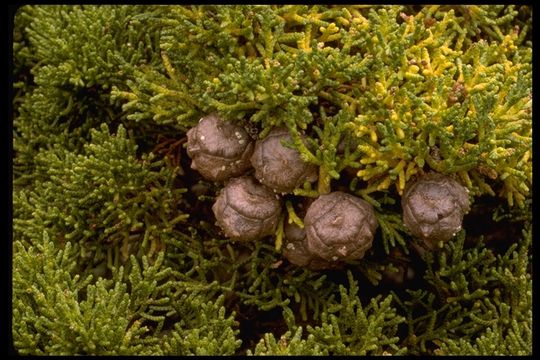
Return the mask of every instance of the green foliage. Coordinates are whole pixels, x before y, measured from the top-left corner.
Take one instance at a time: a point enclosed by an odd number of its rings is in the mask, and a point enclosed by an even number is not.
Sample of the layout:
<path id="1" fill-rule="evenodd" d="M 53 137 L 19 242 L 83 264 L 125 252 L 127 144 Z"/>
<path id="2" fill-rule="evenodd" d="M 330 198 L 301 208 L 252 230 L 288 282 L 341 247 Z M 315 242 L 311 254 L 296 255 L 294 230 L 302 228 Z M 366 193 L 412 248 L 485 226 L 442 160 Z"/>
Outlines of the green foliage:
<path id="1" fill-rule="evenodd" d="M 413 353 L 426 353 L 434 343 L 440 348 L 433 351 L 437 354 L 479 354 L 483 355 L 528 354 L 532 353 L 532 280 L 529 267 L 529 254 L 532 237 L 531 228 L 527 227 L 523 232 L 523 237 L 519 242 L 512 245 L 504 254 L 495 256 L 492 250 L 484 247 L 482 241 L 469 249 L 464 248 L 465 233 L 458 234 L 457 241 L 447 243 L 442 253 L 435 259 L 433 254 L 428 253 L 426 260 L 429 268 L 424 276 L 431 290 L 407 290 L 409 299 L 399 303 L 407 313 L 408 336 L 403 342 L 409 345 Z"/>
<path id="2" fill-rule="evenodd" d="M 294 325 L 292 313 L 286 314 L 289 318 L 289 331 L 284 334 L 277 343 L 273 334 L 266 334 L 257 345 L 255 349 L 255 355 L 273 355 L 284 354 L 295 355 L 302 354 L 347 355 L 385 355 L 403 353 L 407 348 L 400 349 L 396 344 L 399 340 L 397 333 L 398 325 L 404 321 L 403 317 L 397 315 L 396 309 L 391 306 L 392 295 L 381 300 L 380 296 L 372 299 L 368 306 L 363 307 L 357 294 L 359 289 L 357 281 L 353 279 L 352 274 L 348 271 L 349 285 L 348 289 L 343 286 L 339 287 L 340 301 L 333 301 L 327 310 L 322 313 L 320 326 L 307 326 L 308 335 L 307 339 L 301 339 L 302 328 Z"/>
<path id="3" fill-rule="evenodd" d="M 154 48 L 156 39 L 151 39 L 151 33 L 144 32 L 133 19 L 134 16 L 149 9 L 142 6 L 50 6 L 27 6 L 20 9 L 21 20 L 30 22 L 25 30 L 29 41 L 35 50 L 33 54 L 35 60 L 42 63 L 35 75 L 36 84 L 61 87 L 90 88 L 95 85 L 107 88 L 112 84 L 123 82 L 124 78 L 120 72 L 138 64 L 146 63 L 153 58 Z"/>
<path id="4" fill-rule="evenodd" d="M 294 316 L 289 308 L 284 311 L 284 317 L 288 322 L 289 327 L 292 327 L 293 331 L 289 330 L 276 341 L 276 339 L 272 333 L 265 333 L 262 339 L 256 345 L 253 353 L 248 349 L 248 355 L 324 355 L 328 355 L 328 351 L 318 342 L 313 334 L 308 334 L 306 339 L 302 339 L 303 327 L 294 325 Z"/>
<path id="5" fill-rule="evenodd" d="M 19 10 L 15 19 L 14 48 L 15 64 L 25 62 L 15 68 L 15 79 L 27 80 L 14 83 L 14 87 L 20 91 L 15 102 L 14 135 L 14 151 L 18 153 L 13 166 L 17 175 L 14 184 L 25 184 L 32 178 L 33 162 L 38 150 L 57 144 L 68 149 L 79 149 L 83 141 L 88 139 L 90 129 L 98 126 L 100 122 L 117 123 L 123 117 L 117 106 L 111 105 L 109 92 L 112 85 L 122 86 L 131 75 L 135 67 L 152 65 L 159 66 L 155 53 L 156 41 L 145 28 L 133 21 L 133 16 L 140 13 L 146 7 L 134 6 L 24 6 Z"/>
<path id="6" fill-rule="evenodd" d="M 22 84 L 28 80 L 26 73 L 35 65 L 35 63 L 32 58 L 32 48 L 25 33 L 25 28 L 31 23 L 31 19 L 21 17 L 21 10 L 15 14 L 13 26 L 13 74 L 16 83 L 18 79 Z"/>
<path id="7" fill-rule="evenodd" d="M 330 353 L 336 354 L 357 354 L 361 355 L 372 354 L 380 355 L 386 352 L 395 353 L 399 348 L 396 344 L 399 339 L 396 335 L 398 325 L 405 319 L 399 316 L 391 305 L 392 297 L 388 296 L 383 300 L 379 297 L 373 298 L 367 307 L 363 308 L 357 295 L 358 289 L 349 272 L 349 279 L 350 283 L 348 291 L 344 286 L 340 287 L 341 302 L 329 309 L 327 318 L 323 313 L 322 326 L 313 328 L 308 327 L 308 331 L 314 335 L 316 339 L 326 345 Z"/>
<path id="8" fill-rule="evenodd" d="M 81 268 L 88 266 L 100 268 L 100 264 L 110 267 L 127 261 L 129 254 L 154 254 L 162 245 L 162 238 L 173 231 L 175 224 L 186 219 L 188 215 L 178 212 L 181 195 L 185 189 L 170 189 L 176 171 L 161 160 L 155 160 L 153 154 L 144 154 L 140 161 L 136 156 L 136 145 L 127 137 L 126 130 L 120 125 L 115 136 L 111 135 L 107 126 L 103 124 L 100 130 L 92 130 L 92 141 L 84 145 L 82 153 L 78 154 L 57 146 L 36 155 L 33 187 L 14 192 L 14 237 L 21 240 L 32 238 L 46 229 L 53 240 L 59 243 L 74 241 L 81 245 L 78 254 Z"/>
<path id="9" fill-rule="evenodd" d="M 173 331 L 167 338 L 163 345 L 166 354 L 187 355 L 233 355 L 238 347 L 241 345 L 242 341 L 236 338 L 239 331 L 232 328 L 237 325 L 233 316 L 225 317 L 225 308 L 223 305 L 224 297 L 220 296 L 215 302 L 201 303 L 200 300 L 192 295 L 185 295 L 181 297 L 181 301 L 175 303 L 174 306 L 182 317 L 181 321 L 176 323 Z"/>
<path id="10" fill-rule="evenodd" d="M 217 111 L 227 118 L 257 129 L 261 138 L 275 126 L 288 126 L 303 159 L 319 166 L 319 181 L 316 188 L 295 189 L 295 194 L 314 197 L 332 190 L 332 183 L 344 177 L 345 169 L 357 171 L 350 187 L 360 187 L 356 192 L 368 201 L 380 192 L 394 188 L 400 195 L 407 182 L 416 175 L 430 170 L 455 174 L 468 188 L 473 196 L 485 194 L 503 196 L 511 206 L 515 203 L 523 206 L 532 185 L 531 79 L 531 43 L 524 40 L 529 30 L 523 10 L 515 11 L 513 7 L 423 7 L 420 11 L 400 6 L 361 8 L 312 6 L 190 6 L 170 9 L 163 7 L 140 19 L 146 24 L 160 29 L 162 67 L 140 69 L 133 81 L 128 81 L 129 92 L 114 87 L 111 97 L 127 101 L 122 107 L 139 126 L 167 126 L 183 132 L 206 113 Z M 382 218 L 385 250 L 398 244 L 405 248 L 398 220 Z M 472 22 L 486 33 L 487 39 L 471 41 L 469 12 L 474 14 Z M 490 24 L 488 18 L 495 13 L 504 13 L 504 21 Z M 506 25 L 513 19 L 523 26 L 517 30 Z M 185 42 L 177 39 L 178 33 L 187 34 Z M 301 142 L 301 134 L 307 134 L 308 144 Z M 490 14 L 482 24 L 480 13 Z"/>
<path id="11" fill-rule="evenodd" d="M 466 31 L 468 36 L 463 40 L 466 42 L 471 42 L 470 37 L 477 35 L 484 37 L 490 40 L 501 41 L 508 32 L 515 29 L 516 26 L 522 30 L 518 43 L 521 43 L 530 36 L 530 29 L 532 25 L 530 22 L 530 8 L 526 6 L 518 6 L 512 5 L 508 6 L 500 5 L 475 5 L 469 6 L 465 5 L 453 6 L 456 12 L 462 14 L 460 23 Z M 441 8 L 447 10 L 443 7 Z"/>
<path id="12" fill-rule="evenodd" d="M 172 271 L 168 267 L 162 268 L 163 252 L 153 265 L 149 265 L 147 258 L 142 258 L 143 266 L 142 270 L 133 255 L 131 259 L 131 270 L 124 282 L 124 267 L 115 270 L 112 279 L 100 278 L 93 284 L 91 275 L 83 278 L 76 274 L 77 263 L 72 256 L 78 249 L 69 242 L 60 250 L 50 239 L 45 231 L 39 239 L 34 239 L 34 245 L 27 248 L 18 240 L 14 245 L 14 291 L 13 314 L 18 320 L 13 329 L 14 344 L 21 354 L 48 355 L 94 355 L 161 354 L 169 353 L 182 354 L 232 354 L 241 342 L 234 338 L 238 331 L 232 329 L 235 324 L 233 316 L 226 317 L 222 297 L 213 302 L 196 295 L 174 299 L 169 290 L 177 284 L 161 281 Z M 181 317 L 169 333 L 160 333 L 165 315 L 155 315 L 160 312 Z M 152 322 L 158 322 L 159 326 L 154 326 Z"/>
<path id="13" fill-rule="evenodd" d="M 532 7 L 508 5 L 440 5 L 426 6 L 234 5 L 220 6 L 34 5 L 21 7 L 15 18 L 13 33 L 13 340 L 21 355 L 161 355 L 356 355 L 531 354 L 532 346 Z M 255 137 L 262 138 L 277 125 L 288 128 L 302 159 L 319 167 L 318 184 L 306 184 L 284 199 L 288 215 L 283 220 L 303 224 L 296 204 L 336 189 L 361 196 L 374 206 L 379 225 L 373 246 L 364 258 L 336 270 L 312 271 L 291 265 L 280 253 L 281 234 L 249 243 L 231 243 L 215 226 L 211 207 L 221 185 L 207 182 L 191 171 L 184 145 L 186 131 L 205 115 L 213 111 L 244 126 Z M 479 229 L 466 227 L 436 253 L 419 251 L 401 219 L 400 195 L 408 182 L 429 170 L 452 175 L 469 189 L 472 209 L 466 220 Z M 388 273 L 410 267 L 414 276 L 390 285 Z M 495 233 L 488 224 L 510 227 L 512 231 Z M 491 224 L 474 223 L 483 210 Z M 501 233 L 509 238 L 494 241 Z"/>
<path id="14" fill-rule="evenodd" d="M 326 275 L 284 264 L 280 254 L 276 252 L 272 245 L 259 242 L 251 244 L 236 244 L 232 246 L 225 240 L 216 239 L 203 241 L 185 239 L 182 244 L 174 243 L 185 249 L 188 241 L 192 243 L 190 250 L 183 250 L 189 254 L 181 262 L 191 265 L 182 276 L 185 280 L 186 286 L 191 288 L 195 291 L 215 292 L 218 288 L 229 296 L 232 302 L 238 302 L 247 307 L 254 307 L 261 311 L 269 311 L 276 308 L 295 308 L 302 320 L 318 319 L 327 306 L 326 300 L 331 299 L 337 289 L 337 285 L 329 281 Z"/>
<path id="15" fill-rule="evenodd" d="M 446 354 L 457 355 L 513 355 L 526 356 L 532 354 L 532 316 L 530 321 L 526 323 L 522 323 L 512 320 L 508 330 L 495 325 L 489 328 L 472 343 L 464 339 L 460 339 L 456 341 L 450 341 L 441 345 L 441 350 L 436 353 L 440 355 Z"/>
<path id="16" fill-rule="evenodd" d="M 519 244 L 512 245 L 505 254 L 497 256 L 497 262 L 495 267 L 491 269 L 491 274 L 499 286 L 494 289 L 491 296 L 486 297 L 480 301 L 475 302 L 474 307 L 481 309 L 479 314 L 469 314 L 470 320 L 485 327 L 484 331 L 470 341 L 463 339 L 448 339 L 440 344 L 440 353 L 455 354 L 506 355 L 530 355 L 532 350 L 532 279 L 529 270 L 530 265 L 529 252 L 532 240 L 532 232 L 530 227 L 523 230 L 523 238 Z"/>
<path id="17" fill-rule="evenodd" d="M 516 200 L 521 206 L 531 186 L 531 44 L 522 40 L 529 30 L 526 24 L 522 30 L 503 26 L 519 13 L 512 8 L 460 7 L 461 13 L 436 6 L 424 7 L 417 13 L 407 14 L 408 9 L 397 6 L 375 7 L 360 11 L 354 8 L 291 6 L 278 7 L 260 6 L 193 6 L 167 10 L 146 19 L 149 24 L 160 24 L 162 56 L 165 70 L 155 69 L 139 73 L 136 82 L 129 82 L 131 93 L 114 89 L 113 96 L 128 100 L 123 109 L 135 113 L 127 117 L 136 120 L 152 119 L 159 124 L 174 125 L 183 130 L 193 124 L 201 113 L 217 111 L 231 120 L 248 119 L 260 128 L 262 137 L 274 126 L 286 125 L 290 129 L 305 160 L 320 166 L 318 193 L 330 192 L 330 179 L 339 179 L 341 171 L 348 166 L 358 169 L 357 177 L 369 184 L 363 194 L 388 189 L 393 183 L 400 194 L 412 175 L 431 169 L 446 173 L 457 173 L 473 194 L 495 194 L 491 181 L 503 182 L 499 195 L 506 197 L 510 205 Z M 472 22 L 489 35 L 488 40 L 471 41 L 469 31 Z M 311 148 L 304 146 L 299 139 L 299 132 L 308 132 Z M 355 145 L 340 155 L 336 150 L 340 141 Z M 501 21 L 489 23 L 489 14 L 505 12 Z M 188 34 L 184 43 L 176 39 L 177 33 Z"/>

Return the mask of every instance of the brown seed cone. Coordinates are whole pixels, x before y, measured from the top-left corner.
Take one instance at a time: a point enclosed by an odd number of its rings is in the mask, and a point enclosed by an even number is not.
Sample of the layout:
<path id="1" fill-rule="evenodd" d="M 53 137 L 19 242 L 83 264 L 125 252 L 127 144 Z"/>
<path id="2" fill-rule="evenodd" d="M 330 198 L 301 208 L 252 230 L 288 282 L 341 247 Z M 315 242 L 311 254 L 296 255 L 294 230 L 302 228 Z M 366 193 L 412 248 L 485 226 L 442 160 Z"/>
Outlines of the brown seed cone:
<path id="1" fill-rule="evenodd" d="M 429 249 L 435 249 L 440 241 L 446 241 L 453 237 L 461 228 L 464 214 L 470 209 L 467 189 L 452 178 L 442 174 L 431 173 L 424 176 L 415 182 L 406 186 L 402 198 L 403 220 L 404 224 L 414 236 L 421 239 Z"/>
<path id="2" fill-rule="evenodd" d="M 289 262 L 297 266 L 304 267 L 313 270 L 333 269 L 338 268 L 341 264 L 338 262 L 329 262 L 310 252 L 307 248 L 306 234 L 304 229 L 295 224 L 290 224 L 286 223 L 284 227 L 285 242 L 282 252 L 283 256 L 287 258 Z"/>
<path id="3" fill-rule="evenodd" d="M 198 124 L 187 132 L 187 152 L 192 160 L 191 168 L 198 171 L 205 178 L 212 181 L 223 181 L 229 178 L 241 175 L 251 166 L 250 159 L 253 151 L 254 145 L 252 140 L 243 127 L 237 125 L 222 119 L 216 114 L 210 114 L 200 120 Z"/>
<path id="4" fill-rule="evenodd" d="M 234 240 L 241 241 L 248 241 L 257 239 L 274 233 L 276 229 L 281 211 L 281 203 L 277 195 L 267 188 L 257 182 L 251 177 L 232 178 L 221 191 L 212 208 L 218 224 L 224 232 L 226 236 Z"/>
<path id="5" fill-rule="evenodd" d="M 252 165 L 255 170 L 255 177 L 263 184 L 281 193 L 289 193 L 306 181 L 314 182 L 317 178 L 317 167 L 302 160 L 299 152 L 295 149 L 289 148 L 282 145 L 281 141 L 292 142 L 292 138 L 286 128 L 278 128 L 271 131 L 265 139 L 256 141 L 255 148 L 251 160 Z"/>
<path id="6" fill-rule="evenodd" d="M 307 211 L 304 221 L 307 241 L 307 250 L 327 261 L 350 260 L 362 258 L 366 250 L 371 248 L 374 234 L 378 225 L 372 206 L 364 200 L 347 193 L 337 191 L 321 196 L 313 202 Z"/>

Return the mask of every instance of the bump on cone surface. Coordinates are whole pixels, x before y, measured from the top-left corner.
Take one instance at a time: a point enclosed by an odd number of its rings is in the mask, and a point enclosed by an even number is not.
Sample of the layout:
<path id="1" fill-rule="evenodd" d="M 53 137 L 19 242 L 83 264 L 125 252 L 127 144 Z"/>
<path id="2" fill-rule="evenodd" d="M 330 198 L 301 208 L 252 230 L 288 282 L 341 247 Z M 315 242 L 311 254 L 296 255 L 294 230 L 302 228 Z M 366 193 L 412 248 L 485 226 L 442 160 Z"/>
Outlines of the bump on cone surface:
<path id="1" fill-rule="evenodd" d="M 346 193 L 337 191 L 321 196 L 313 202 L 307 211 L 304 221 L 307 241 L 307 250 L 327 261 L 350 260 L 363 258 L 364 254 L 372 245 L 373 237 L 378 225 L 372 205 L 361 199 Z"/>
<path id="2" fill-rule="evenodd" d="M 187 152 L 192 160 L 191 168 L 198 171 L 205 178 L 212 181 L 223 181 L 229 178 L 241 175 L 251 166 L 250 159 L 253 152 L 254 145 L 252 140 L 245 130 L 240 126 L 222 119 L 216 114 L 210 114 L 200 120 L 198 124 L 187 132 Z"/>
<path id="3" fill-rule="evenodd" d="M 311 182 L 317 180 L 317 167 L 302 160 L 299 152 L 295 149 L 289 148 L 282 145 L 282 140 L 286 142 L 292 142 L 292 138 L 286 128 L 278 128 L 271 131 L 266 138 L 256 142 L 251 161 L 252 165 L 255 170 L 255 177 L 263 184 L 281 193 L 289 193 L 307 181 Z"/>
<path id="4" fill-rule="evenodd" d="M 467 189 L 452 178 L 442 174 L 432 173 L 426 175 L 415 182 L 407 186 L 402 197 L 403 220 L 404 224 L 415 237 L 422 239 L 429 248 L 434 249 L 439 241 L 446 241 L 453 237 L 457 231 L 461 229 L 463 217 L 470 209 Z"/>
<path id="5" fill-rule="evenodd" d="M 304 267 L 313 270 L 333 269 L 339 267 L 338 262 L 329 262 L 314 254 L 308 250 L 305 230 L 294 223 L 289 225 L 288 223 L 284 225 L 284 230 L 285 240 L 282 252 L 283 256 L 289 260 L 289 262 L 297 266 Z"/>
<path id="6" fill-rule="evenodd" d="M 278 222 L 281 210 L 281 204 L 275 193 L 257 182 L 251 177 L 232 178 L 221 191 L 212 208 L 216 218 L 218 226 L 220 226 L 226 236 L 234 240 L 243 241 L 248 241 L 257 239 L 274 233 Z"/>

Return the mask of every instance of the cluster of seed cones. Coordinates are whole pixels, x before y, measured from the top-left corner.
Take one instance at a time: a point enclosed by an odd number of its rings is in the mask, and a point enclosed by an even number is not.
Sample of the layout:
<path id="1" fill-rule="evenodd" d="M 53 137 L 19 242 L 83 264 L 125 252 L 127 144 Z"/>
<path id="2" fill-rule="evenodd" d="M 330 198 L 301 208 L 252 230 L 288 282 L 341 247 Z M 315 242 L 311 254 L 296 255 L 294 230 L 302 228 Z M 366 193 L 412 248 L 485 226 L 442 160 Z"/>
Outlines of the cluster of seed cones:
<path id="1" fill-rule="evenodd" d="M 235 241 L 251 241 L 275 234 L 282 212 L 282 196 L 292 192 L 306 182 L 317 181 L 317 167 L 302 160 L 299 152 L 291 146 L 293 139 L 286 128 L 275 128 L 263 139 L 253 140 L 243 127 L 223 119 L 218 114 L 210 114 L 200 120 L 196 126 L 188 131 L 187 152 L 193 161 L 191 167 L 208 180 L 225 183 L 212 208 L 218 225 L 226 236 Z M 369 203 L 353 195 L 339 191 L 318 196 L 300 215 L 304 216 L 303 227 L 293 223 L 285 222 L 284 229 L 285 239 L 283 254 L 291 263 L 316 270 L 335 267 L 344 261 L 362 258 L 371 245 L 378 225 L 373 208 Z M 449 239 L 460 229 L 463 216 L 469 209 L 467 190 L 450 177 L 439 174 L 430 174 L 406 188 L 402 201 L 404 213 L 404 223 L 413 235 L 423 240 L 432 249 L 440 242 Z"/>

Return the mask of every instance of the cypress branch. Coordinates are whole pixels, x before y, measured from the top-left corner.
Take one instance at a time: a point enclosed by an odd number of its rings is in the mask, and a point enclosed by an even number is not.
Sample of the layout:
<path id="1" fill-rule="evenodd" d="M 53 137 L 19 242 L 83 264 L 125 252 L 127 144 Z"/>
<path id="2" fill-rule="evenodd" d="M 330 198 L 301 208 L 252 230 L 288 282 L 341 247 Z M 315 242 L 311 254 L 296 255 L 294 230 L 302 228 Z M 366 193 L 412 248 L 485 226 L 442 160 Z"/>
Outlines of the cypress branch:
<path id="1" fill-rule="evenodd" d="M 13 338 L 20 354 L 358 354 L 530 354 L 532 347 L 532 232 L 532 7 L 520 5 L 345 6 L 335 5 L 127 6 L 123 5 L 23 6 L 14 19 L 13 171 Z M 318 167 L 318 184 L 304 183 L 285 196 L 282 223 L 304 224 L 297 204 L 337 190 L 360 196 L 374 206 L 379 227 L 366 257 L 331 270 L 311 271 L 296 266 L 281 255 L 282 227 L 273 235 L 243 245 L 229 241 L 215 224 L 211 208 L 223 184 L 206 181 L 191 169 L 185 148 L 186 133 L 202 117 L 214 113 L 245 128 L 254 140 L 265 138 L 276 127 L 286 127 L 293 141 L 284 145 L 298 150 L 303 161 Z M 433 252 L 423 250 L 403 224 L 399 203 L 406 185 L 429 172 L 444 173 L 467 187 L 472 207 L 459 233 Z"/>

